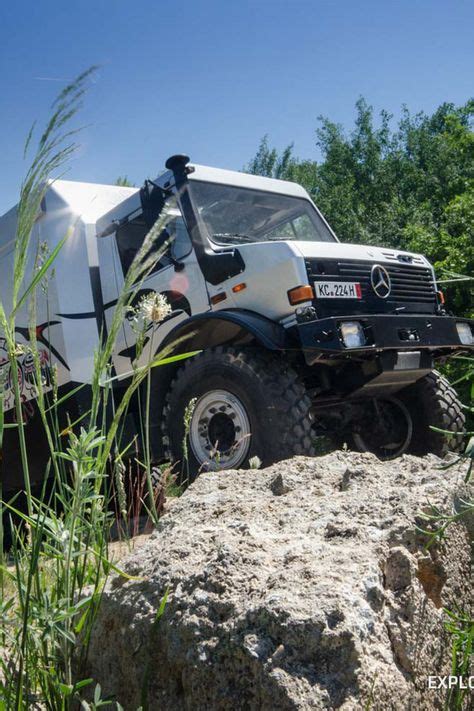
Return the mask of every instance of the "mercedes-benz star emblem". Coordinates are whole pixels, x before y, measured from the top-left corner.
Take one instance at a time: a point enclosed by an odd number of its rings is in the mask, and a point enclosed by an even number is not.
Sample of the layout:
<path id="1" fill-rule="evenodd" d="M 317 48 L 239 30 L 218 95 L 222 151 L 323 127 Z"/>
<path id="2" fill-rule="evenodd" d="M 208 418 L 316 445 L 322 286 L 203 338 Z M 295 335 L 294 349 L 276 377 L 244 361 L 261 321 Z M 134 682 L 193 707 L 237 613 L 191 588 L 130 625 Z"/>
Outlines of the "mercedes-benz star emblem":
<path id="1" fill-rule="evenodd" d="M 371 270 L 371 284 L 375 294 L 380 298 L 385 299 L 391 294 L 391 282 L 390 277 L 386 269 L 382 265 L 374 264 Z"/>

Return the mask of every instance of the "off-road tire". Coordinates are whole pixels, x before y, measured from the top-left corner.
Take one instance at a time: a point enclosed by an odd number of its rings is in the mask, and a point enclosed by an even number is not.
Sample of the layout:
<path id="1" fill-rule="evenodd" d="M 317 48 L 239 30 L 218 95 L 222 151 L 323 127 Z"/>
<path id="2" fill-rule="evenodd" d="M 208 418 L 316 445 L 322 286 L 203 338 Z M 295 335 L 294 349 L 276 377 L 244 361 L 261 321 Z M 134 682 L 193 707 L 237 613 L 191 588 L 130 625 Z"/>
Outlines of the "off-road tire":
<path id="1" fill-rule="evenodd" d="M 438 371 L 432 371 L 403 392 L 403 399 L 411 413 L 413 421 L 413 435 L 409 453 L 421 456 L 432 453 L 442 457 L 450 451 L 461 451 L 465 430 L 465 419 L 459 399 L 455 390 L 446 379 Z M 448 435 L 432 430 L 432 426 L 453 433 Z"/>
<path id="2" fill-rule="evenodd" d="M 184 414 L 191 400 L 213 390 L 225 389 L 239 399 L 244 406 L 250 421 L 251 438 L 249 451 L 242 468 L 248 466 L 248 459 L 257 455 L 264 466 L 297 455 L 313 455 L 310 408 L 311 403 L 304 386 L 295 371 L 282 356 L 257 349 L 248 349 L 219 346 L 205 351 L 187 361 L 176 374 L 168 392 L 162 420 L 163 438 L 168 457 L 176 466 L 175 471 L 183 470 L 183 479 L 194 478 L 202 469 L 202 463 L 196 460 L 188 436 L 187 441 L 188 461 L 184 463 L 183 441 L 185 435 Z"/>

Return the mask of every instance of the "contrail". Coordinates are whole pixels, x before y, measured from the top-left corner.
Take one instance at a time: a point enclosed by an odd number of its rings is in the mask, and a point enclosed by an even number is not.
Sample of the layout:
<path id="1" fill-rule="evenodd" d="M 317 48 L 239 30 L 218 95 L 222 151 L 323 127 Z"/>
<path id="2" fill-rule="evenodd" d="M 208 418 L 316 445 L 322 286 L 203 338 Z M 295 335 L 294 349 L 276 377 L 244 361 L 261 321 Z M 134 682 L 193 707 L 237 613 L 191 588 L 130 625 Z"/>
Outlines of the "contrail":
<path id="1" fill-rule="evenodd" d="M 64 79 L 55 77 L 34 77 L 35 80 L 46 81 L 52 81 L 61 82 L 65 81 Z"/>

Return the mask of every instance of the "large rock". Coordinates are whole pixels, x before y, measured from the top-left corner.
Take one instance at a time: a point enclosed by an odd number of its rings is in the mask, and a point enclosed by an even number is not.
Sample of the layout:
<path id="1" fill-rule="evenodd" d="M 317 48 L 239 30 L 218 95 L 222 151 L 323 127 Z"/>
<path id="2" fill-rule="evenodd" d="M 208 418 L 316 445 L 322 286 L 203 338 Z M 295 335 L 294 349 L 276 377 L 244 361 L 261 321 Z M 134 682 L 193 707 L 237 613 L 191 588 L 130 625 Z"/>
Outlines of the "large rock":
<path id="1" fill-rule="evenodd" d="M 139 707 L 146 686 L 150 710 L 274 709 L 442 709 L 445 691 L 428 690 L 427 676 L 450 674 L 450 646 L 444 627 L 443 607 L 471 605 L 469 533 L 462 524 L 450 527 L 444 544 L 424 549 L 425 540 L 416 530 L 417 513 L 433 504 L 449 511 L 464 471 L 455 467 L 442 471 L 435 456 L 421 459 L 407 456 L 390 463 L 381 463 L 372 455 L 339 452 L 316 459 L 298 458 L 261 470 L 202 474 L 181 498 L 172 503 L 148 542 L 121 564 L 127 572 L 140 579 L 128 581 L 116 576 L 107 587 L 90 648 L 90 674 L 129 711 Z M 154 626 L 155 614 L 166 590 L 170 593 L 163 618 Z"/>

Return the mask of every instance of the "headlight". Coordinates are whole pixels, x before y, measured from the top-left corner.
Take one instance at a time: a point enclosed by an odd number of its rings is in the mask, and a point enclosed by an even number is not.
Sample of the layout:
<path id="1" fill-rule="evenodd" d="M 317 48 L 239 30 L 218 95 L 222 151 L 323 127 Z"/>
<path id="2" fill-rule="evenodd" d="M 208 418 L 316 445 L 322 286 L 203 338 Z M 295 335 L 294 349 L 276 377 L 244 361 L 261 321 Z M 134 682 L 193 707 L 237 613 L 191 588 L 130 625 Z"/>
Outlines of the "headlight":
<path id="1" fill-rule="evenodd" d="M 474 345 L 474 337 L 473 333 L 469 324 L 464 322 L 457 322 L 456 326 L 459 338 L 462 344 L 467 345 Z"/>
<path id="2" fill-rule="evenodd" d="M 355 348 L 363 346 L 366 342 L 366 340 L 363 328 L 360 322 L 355 321 L 351 322 L 342 322 L 340 325 L 340 332 L 344 343 L 347 348 Z"/>

